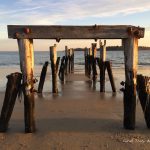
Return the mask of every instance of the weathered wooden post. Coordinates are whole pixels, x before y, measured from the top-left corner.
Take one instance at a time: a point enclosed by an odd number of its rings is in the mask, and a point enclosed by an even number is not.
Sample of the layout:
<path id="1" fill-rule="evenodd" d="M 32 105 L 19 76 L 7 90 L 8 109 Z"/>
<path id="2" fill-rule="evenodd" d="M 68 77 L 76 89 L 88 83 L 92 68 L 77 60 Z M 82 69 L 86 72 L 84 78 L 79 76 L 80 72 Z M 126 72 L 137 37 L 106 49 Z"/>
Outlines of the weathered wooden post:
<path id="1" fill-rule="evenodd" d="M 45 80 L 47 71 L 48 62 L 47 60 L 43 66 L 41 73 L 40 78 L 38 89 L 38 93 L 42 93 Z"/>
<path id="2" fill-rule="evenodd" d="M 71 73 L 71 69 L 72 59 L 72 49 L 70 49 L 72 48 L 68 49 L 68 69 L 69 73 Z"/>
<path id="3" fill-rule="evenodd" d="M 65 46 L 65 74 L 67 75 L 69 71 L 68 64 L 68 60 L 69 62 L 68 57 L 69 53 L 68 52 L 68 48 L 69 47 Z"/>
<path id="4" fill-rule="evenodd" d="M 106 54 L 106 40 L 104 40 L 104 45 L 102 45 L 102 50 L 100 47 L 100 61 L 101 61 L 100 65 L 101 63 L 100 68 L 101 66 L 100 71 L 100 92 L 105 92 L 105 72 L 106 66 L 105 68 Z"/>
<path id="5" fill-rule="evenodd" d="M 65 80 L 65 56 L 63 56 L 61 60 L 61 63 L 59 71 L 59 77 L 63 84 Z"/>
<path id="6" fill-rule="evenodd" d="M 60 57 L 57 57 L 56 66 L 56 74 L 58 71 L 60 61 Z"/>
<path id="7" fill-rule="evenodd" d="M 84 54 L 85 62 L 85 74 L 87 77 L 88 73 L 88 50 L 87 46 L 84 50 Z"/>
<path id="8" fill-rule="evenodd" d="M 71 62 L 71 73 L 74 73 L 74 49 L 72 49 Z"/>
<path id="9" fill-rule="evenodd" d="M 110 61 L 106 61 L 105 63 L 107 70 L 109 78 L 111 85 L 113 93 L 114 92 L 116 92 L 116 89 L 113 75 L 112 70 L 112 66 L 111 68 L 112 65 Z"/>
<path id="10" fill-rule="evenodd" d="M 24 107 L 25 125 L 25 131 L 26 133 L 30 133 L 35 131 L 35 127 L 34 112 L 34 95 L 33 91 L 34 87 L 34 81 L 33 77 L 34 61 L 33 44 L 33 39 L 18 39 L 18 44 L 20 56 L 20 65 L 23 77 L 23 84 L 24 102 Z"/>
<path id="11" fill-rule="evenodd" d="M 124 52 L 125 70 L 125 82 L 124 99 L 124 128 L 127 129 L 134 129 L 135 127 L 135 120 L 136 102 L 136 90 L 137 78 L 136 80 L 137 73 L 138 55 L 138 37 L 137 39 L 134 35 L 130 35 L 132 36 L 126 39 L 123 39 L 122 43 L 123 43 Z"/>
<path id="12" fill-rule="evenodd" d="M 20 73 L 13 73 L 7 76 L 8 82 L 7 81 L 5 96 L 2 108 L 0 119 L 0 132 L 5 132 L 8 128 L 8 124 L 11 117 L 17 96 L 19 89 L 20 91 L 21 86 L 22 74 Z"/>
<path id="13" fill-rule="evenodd" d="M 89 71 L 88 69 L 88 73 L 89 79 L 91 77 L 92 65 L 92 48 L 89 48 L 88 53 L 88 67 Z"/>
<path id="14" fill-rule="evenodd" d="M 56 67 L 57 57 L 56 44 L 55 45 L 50 47 L 50 59 L 51 63 L 52 77 L 52 92 L 54 93 L 58 93 L 57 82 L 57 71 Z"/>
<path id="15" fill-rule="evenodd" d="M 142 108 L 144 115 L 144 116 L 146 123 L 147 127 L 150 128 L 150 77 L 145 76 L 141 75 L 137 75 L 137 91 L 138 95 Z"/>
<path id="16" fill-rule="evenodd" d="M 97 47 L 96 48 L 97 44 L 96 43 L 92 43 L 92 67 L 93 77 L 93 81 L 95 81 L 97 76 L 96 63 Z"/>

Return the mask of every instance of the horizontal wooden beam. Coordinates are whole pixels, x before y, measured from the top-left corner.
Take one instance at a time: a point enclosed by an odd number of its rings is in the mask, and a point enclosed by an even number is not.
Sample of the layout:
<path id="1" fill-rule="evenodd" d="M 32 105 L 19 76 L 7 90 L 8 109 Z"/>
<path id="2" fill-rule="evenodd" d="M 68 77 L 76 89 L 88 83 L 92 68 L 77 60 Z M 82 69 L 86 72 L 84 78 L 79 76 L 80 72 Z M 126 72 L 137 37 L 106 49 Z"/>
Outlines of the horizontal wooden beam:
<path id="1" fill-rule="evenodd" d="M 9 38 L 20 39 L 55 39 L 58 41 L 62 39 L 123 39 L 127 38 L 132 35 L 136 36 L 139 38 L 143 38 L 144 36 L 144 28 L 137 27 L 129 25 L 103 25 L 83 26 L 51 26 L 23 25 L 8 25 L 8 36 Z"/>

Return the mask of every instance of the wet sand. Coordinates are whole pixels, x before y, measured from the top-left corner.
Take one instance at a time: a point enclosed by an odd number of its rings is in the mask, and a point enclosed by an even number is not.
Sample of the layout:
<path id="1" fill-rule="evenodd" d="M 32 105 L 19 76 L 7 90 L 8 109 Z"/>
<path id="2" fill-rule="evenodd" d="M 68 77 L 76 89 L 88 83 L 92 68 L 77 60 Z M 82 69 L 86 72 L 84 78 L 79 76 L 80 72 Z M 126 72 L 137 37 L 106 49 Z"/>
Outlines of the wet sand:
<path id="1" fill-rule="evenodd" d="M 87 78 L 80 74 L 67 77 L 67 82 L 63 85 L 59 84 L 59 91 L 60 91 L 58 95 L 54 95 L 46 89 L 42 96 L 37 94 L 35 96 L 35 111 L 36 125 L 37 131 L 33 134 L 24 134 L 23 99 L 21 103 L 17 100 L 11 120 L 10 119 L 9 129 L 7 133 L 0 133 L 0 150 L 32 150 L 36 149 L 41 150 L 105 150 L 134 150 L 132 149 L 141 150 L 148 150 L 150 145 L 150 132 L 146 127 L 141 107 L 139 102 L 137 102 L 136 129 L 133 131 L 123 129 L 123 98 L 122 93 L 118 91 L 120 87 L 119 84 L 120 80 L 123 80 L 124 75 L 122 71 L 120 74 L 114 73 L 116 81 L 117 87 L 117 94 L 112 94 L 109 82 L 106 82 L 106 93 L 99 93 L 99 82 L 97 82 L 96 86 L 93 86 L 92 82 Z M 4 92 L 1 92 L 0 95 L 1 100 L 0 103 L 0 111 L 4 97 Z"/>

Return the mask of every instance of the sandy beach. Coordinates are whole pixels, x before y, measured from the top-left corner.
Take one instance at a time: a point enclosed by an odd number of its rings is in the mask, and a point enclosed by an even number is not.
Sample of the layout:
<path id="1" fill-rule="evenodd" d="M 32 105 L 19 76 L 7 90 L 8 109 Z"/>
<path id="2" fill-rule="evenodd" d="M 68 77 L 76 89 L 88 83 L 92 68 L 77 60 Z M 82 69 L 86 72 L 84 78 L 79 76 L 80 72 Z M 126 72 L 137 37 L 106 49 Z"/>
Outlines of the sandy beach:
<path id="1" fill-rule="evenodd" d="M 114 71 L 114 76 L 116 81 L 117 89 L 116 95 L 111 92 L 111 88 L 106 75 L 106 93 L 99 93 L 99 80 L 94 87 L 91 81 L 83 75 L 79 74 L 69 75 L 66 79 L 66 83 L 63 85 L 59 84 L 59 95 L 54 95 L 50 92 L 47 91 L 50 89 L 45 89 L 43 95 L 37 94 L 35 96 L 35 104 L 36 102 L 35 110 L 36 126 L 37 130 L 36 133 L 30 134 L 24 134 L 24 114 L 23 99 L 21 102 L 17 100 L 10 122 L 9 126 L 9 130 L 5 133 L 0 133 L 0 150 L 32 150 L 36 149 L 41 150 L 101 150 L 105 149 L 112 150 L 112 149 L 119 150 L 127 150 L 131 149 L 142 150 L 148 150 L 150 145 L 150 137 L 149 130 L 147 129 L 140 104 L 138 100 L 137 101 L 136 129 L 133 131 L 123 129 L 123 97 L 121 92 L 119 92 L 120 85 L 119 84 L 121 80 L 124 80 L 124 73 L 123 69 L 119 69 Z M 0 109 L 3 102 L 4 96 L 4 92 L 0 92 Z M 46 84 L 50 84 L 47 76 Z M 142 68 L 140 71 L 142 72 Z M 47 86 L 44 88 L 48 88 Z"/>

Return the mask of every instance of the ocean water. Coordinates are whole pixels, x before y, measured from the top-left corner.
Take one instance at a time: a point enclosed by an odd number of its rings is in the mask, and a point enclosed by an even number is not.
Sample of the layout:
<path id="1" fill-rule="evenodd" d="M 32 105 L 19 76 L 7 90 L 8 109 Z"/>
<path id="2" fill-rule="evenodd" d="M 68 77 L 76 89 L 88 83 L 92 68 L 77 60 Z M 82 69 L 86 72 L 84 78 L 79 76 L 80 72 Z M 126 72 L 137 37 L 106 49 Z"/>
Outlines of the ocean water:
<path id="1" fill-rule="evenodd" d="M 11 73 L 16 72 L 20 72 L 20 66 L 19 57 L 19 53 L 17 52 L 0 52 L 0 91 L 5 91 L 6 87 L 7 80 L 6 76 Z M 123 51 L 108 51 L 107 54 L 107 60 L 110 60 L 112 63 L 114 77 L 118 88 L 117 90 L 119 91 L 120 87 L 120 80 L 124 80 L 124 56 Z M 38 52 L 40 51 L 35 51 L 34 56 L 35 54 L 35 58 L 34 77 L 39 80 L 42 67 L 45 61 L 49 61 L 50 60 L 49 56 L 49 52 L 44 51 Z M 150 72 L 150 51 L 139 51 L 139 66 L 138 73 L 143 74 L 149 76 Z M 75 57 L 75 73 L 79 73 L 80 74 L 84 73 L 84 52 L 80 51 L 76 51 L 74 55 Z M 51 88 L 51 70 L 49 66 L 48 68 L 45 85 L 44 86 L 44 91 L 45 91 L 49 92 Z M 65 55 L 64 51 L 58 51 L 58 53 L 57 55 L 61 57 Z M 99 85 L 97 82 L 97 90 L 99 90 Z M 58 89 L 61 89 L 61 86 L 59 82 L 58 83 L 58 84 L 60 88 Z M 35 84 L 36 89 L 37 89 L 38 83 Z M 99 51 L 97 54 L 98 58 L 99 56 Z M 111 92 L 111 88 L 109 91 Z"/>
<path id="2" fill-rule="evenodd" d="M 18 52 L 0 52 L 0 67 L 15 67 L 19 66 L 19 56 Z M 112 62 L 113 67 L 117 67 L 119 68 L 124 66 L 124 56 L 123 51 L 108 51 L 107 54 L 107 60 L 113 61 Z M 36 51 L 34 52 L 35 60 L 35 66 L 39 66 L 43 65 L 45 61 L 49 61 L 49 52 L 47 51 Z M 150 51 L 139 51 L 139 67 L 141 67 L 150 66 Z M 77 69 L 84 65 L 84 52 L 80 51 L 75 51 L 75 66 Z M 57 55 L 61 57 L 64 55 L 64 51 L 58 51 Z M 99 57 L 99 52 L 97 52 L 97 56 Z"/>

